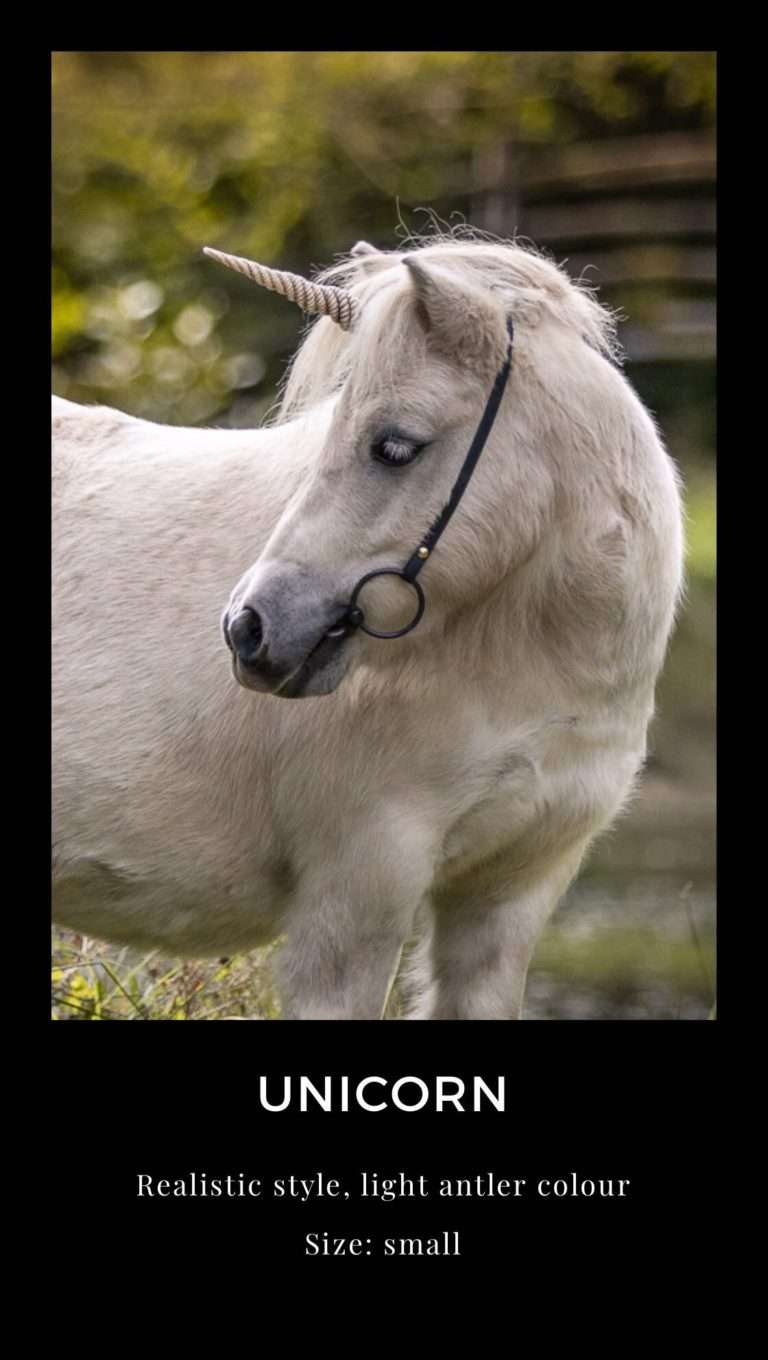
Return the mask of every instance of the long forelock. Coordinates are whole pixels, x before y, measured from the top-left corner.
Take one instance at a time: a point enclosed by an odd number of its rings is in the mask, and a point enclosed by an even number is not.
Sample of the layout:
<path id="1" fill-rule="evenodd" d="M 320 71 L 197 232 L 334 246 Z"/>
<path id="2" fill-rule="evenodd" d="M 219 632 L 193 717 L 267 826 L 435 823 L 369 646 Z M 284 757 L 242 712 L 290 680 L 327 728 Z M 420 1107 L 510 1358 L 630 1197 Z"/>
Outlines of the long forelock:
<path id="1" fill-rule="evenodd" d="M 571 279 L 565 270 L 528 243 L 501 240 L 462 226 L 448 233 L 439 231 L 407 238 L 405 248 L 361 257 L 349 255 L 315 276 L 317 281 L 347 288 L 359 302 L 365 322 L 350 332 L 343 331 L 331 318 L 323 317 L 310 326 L 289 367 L 275 415 L 275 424 L 294 419 L 339 392 L 354 366 L 378 371 L 387 354 L 400 354 L 414 332 L 409 279 L 400 264 L 407 253 L 418 250 L 423 258 L 473 285 L 492 289 L 502 300 L 513 318 L 523 325 L 544 314 L 553 318 L 606 358 L 619 364 L 622 357 L 616 336 L 616 314 L 598 302 L 593 287 Z"/>

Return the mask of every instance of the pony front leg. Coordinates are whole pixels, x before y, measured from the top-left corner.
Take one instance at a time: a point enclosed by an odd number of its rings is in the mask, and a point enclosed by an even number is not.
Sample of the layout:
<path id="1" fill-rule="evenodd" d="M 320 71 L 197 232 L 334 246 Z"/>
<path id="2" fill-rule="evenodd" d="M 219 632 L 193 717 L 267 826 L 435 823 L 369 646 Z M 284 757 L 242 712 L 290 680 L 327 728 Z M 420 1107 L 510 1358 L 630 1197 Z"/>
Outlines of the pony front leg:
<path id="1" fill-rule="evenodd" d="M 277 981 L 284 1019 L 382 1019 L 398 969 L 403 947 L 411 931 L 416 909 L 426 890 L 431 866 L 423 849 L 377 841 L 371 844 L 350 838 L 358 853 L 352 862 L 347 855 L 314 872 L 305 872 L 287 926 L 286 941 L 277 961 Z"/>
<path id="2" fill-rule="evenodd" d="M 435 897 L 429 958 L 431 984 L 424 992 L 422 1002 L 407 1018 L 420 1019 L 487 1020 L 520 1019 L 528 967 L 539 936 L 559 900 L 578 870 L 587 842 L 583 842 L 555 865 L 540 869 L 498 888 L 463 895 L 449 890 Z"/>
<path id="3" fill-rule="evenodd" d="M 280 955 L 277 972 L 283 1019 L 316 1020 L 342 1020 L 381 1019 L 396 975 L 407 929 L 348 928 L 345 932 L 338 932 L 335 914 L 320 908 L 316 922 L 292 933 Z"/>

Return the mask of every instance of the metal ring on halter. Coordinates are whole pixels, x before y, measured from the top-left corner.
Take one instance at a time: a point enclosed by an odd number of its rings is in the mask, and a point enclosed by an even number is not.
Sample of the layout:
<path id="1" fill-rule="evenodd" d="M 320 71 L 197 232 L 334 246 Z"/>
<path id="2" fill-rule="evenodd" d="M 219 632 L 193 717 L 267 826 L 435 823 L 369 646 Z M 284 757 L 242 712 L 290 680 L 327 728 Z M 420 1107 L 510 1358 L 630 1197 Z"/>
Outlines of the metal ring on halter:
<path id="1" fill-rule="evenodd" d="M 359 628 L 370 636 L 385 639 L 398 638 L 410 632 L 420 621 L 424 612 L 426 603 L 423 589 L 417 580 L 408 578 L 400 567 L 372 571 L 358 581 L 352 594 L 346 622 L 353 627 Z M 371 579 L 382 576 L 394 576 L 402 579 L 415 590 L 418 600 L 417 611 L 412 621 L 404 627 L 394 631 L 380 631 L 365 624 L 363 611 L 357 604 L 357 598 L 363 586 Z"/>

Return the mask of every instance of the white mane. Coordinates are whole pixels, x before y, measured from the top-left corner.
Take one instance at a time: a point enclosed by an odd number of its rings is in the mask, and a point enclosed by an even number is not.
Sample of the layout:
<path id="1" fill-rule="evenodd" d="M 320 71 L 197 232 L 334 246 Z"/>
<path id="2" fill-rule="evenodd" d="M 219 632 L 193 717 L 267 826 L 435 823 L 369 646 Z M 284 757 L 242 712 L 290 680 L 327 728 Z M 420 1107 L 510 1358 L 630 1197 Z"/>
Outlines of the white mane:
<path id="1" fill-rule="evenodd" d="M 528 245 L 488 238 L 465 227 L 449 234 L 441 233 L 409 238 L 410 248 L 357 256 L 353 254 L 315 276 L 315 281 L 343 286 L 351 292 L 367 314 L 375 307 L 378 325 L 347 332 L 325 317 L 313 324 L 292 360 L 274 423 L 294 419 L 341 388 L 353 361 L 363 368 L 378 366 L 387 352 L 396 352 L 407 340 L 412 321 L 412 291 L 401 261 L 416 250 L 425 263 L 432 263 L 468 284 L 485 286 L 501 296 L 510 315 L 520 327 L 536 327 L 545 316 L 581 337 L 587 345 L 616 364 L 622 360 L 616 333 L 616 314 L 598 302 L 593 288 L 571 279 L 564 269 Z"/>

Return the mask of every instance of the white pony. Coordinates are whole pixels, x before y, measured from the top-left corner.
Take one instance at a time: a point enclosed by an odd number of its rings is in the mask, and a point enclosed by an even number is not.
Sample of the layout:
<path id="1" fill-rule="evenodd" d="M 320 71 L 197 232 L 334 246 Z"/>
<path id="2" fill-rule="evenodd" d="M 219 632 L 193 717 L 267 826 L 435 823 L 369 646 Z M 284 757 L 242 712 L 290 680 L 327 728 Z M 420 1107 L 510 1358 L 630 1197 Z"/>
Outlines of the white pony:
<path id="1" fill-rule="evenodd" d="M 56 920 L 89 935 L 189 956 L 230 953 L 283 937 L 278 982 L 287 1019 L 380 1018 L 398 969 L 410 1019 L 514 1019 L 520 1015 L 527 967 L 537 938 L 594 837 L 625 803 L 644 758 L 648 723 L 681 583 L 682 537 L 678 477 L 647 412 L 617 367 L 611 316 L 553 263 L 516 244 L 439 237 L 406 251 L 383 253 L 360 242 L 342 266 L 312 283 L 227 256 L 223 261 L 324 316 L 302 341 L 274 424 L 255 431 L 171 428 L 55 398 L 54 725 Z M 449 497 L 507 351 L 509 318 L 515 324 L 512 369 L 495 423 L 465 494 L 421 574 L 427 609 L 417 627 L 395 640 L 373 637 L 343 622 L 355 584 L 370 571 L 404 565 Z M 364 587 L 365 619 L 383 631 L 407 624 L 415 602 L 407 584 L 385 575 Z"/>

